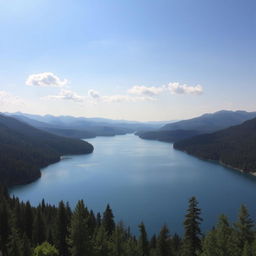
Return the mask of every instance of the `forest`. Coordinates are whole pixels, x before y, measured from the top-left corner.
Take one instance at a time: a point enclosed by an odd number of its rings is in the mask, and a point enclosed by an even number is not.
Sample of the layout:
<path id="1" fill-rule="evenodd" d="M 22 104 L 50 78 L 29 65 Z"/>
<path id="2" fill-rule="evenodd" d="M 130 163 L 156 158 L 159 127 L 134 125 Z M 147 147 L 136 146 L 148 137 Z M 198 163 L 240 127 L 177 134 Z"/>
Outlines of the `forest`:
<path id="1" fill-rule="evenodd" d="M 91 153 L 93 150 L 93 146 L 87 142 L 77 139 L 68 138 L 59 136 L 42 131 L 13 118 L 2 115 L 0 115 L 0 183 L 8 186 L 27 183 L 39 178 L 41 174 L 40 169 L 48 165 L 59 161 L 62 155 L 83 154 Z"/>
<path id="2" fill-rule="evenodd" d="M 202 223 L 201 211 L 197 199 L 193 196 L 188 203 L 188 208 L 184 220 L 184 233 L 183 237 L 176 234 L 171 234 L 167 226 L 164 224 L 159 233 L 149 237 L 144 224 L 140 223 L 138 227 L 139 232 L 138 236 L 134 236 L 126 225 L 123 222 L 115 223 L 114 214 L 108 204 L 103 213 L 95 213 L 87 208 L 83 200 L 78 201 L 74 209 L 70 208 L 69 204 L 62 201 L 56 206 L 47 204 L 44 200 L 36 207 L 31 206 L 29 202 L 22 202 L 17 198 L 9 196 L 7 189 L 1 187 L 0 198 L 0 249 L 3 256 L 124 256 L 214 256 L 218 255 L 229 256 L 256 256 L 256 237 L 255 224 L 250 216 L 246 207 L 242 204 L 236 222 L 231 224 L 225 215 L 221 215 L 215 226 L 205 234 L 202 234 L 200 227 Z"/>
<path id="3" fill-rule="evenodd" d="M 247 121 L 240 125 L 234 126 L 214 133 L 201 135 L 177 142 L 174 144 L 174 148 L 184 151 L 188 153 L 207 160 L 214 160 L 234 168 L 242 170 L 245 172 L 256 172 L 256 160 L 255 156 L 256 152 L 256 118 L 251 120 Z"/>

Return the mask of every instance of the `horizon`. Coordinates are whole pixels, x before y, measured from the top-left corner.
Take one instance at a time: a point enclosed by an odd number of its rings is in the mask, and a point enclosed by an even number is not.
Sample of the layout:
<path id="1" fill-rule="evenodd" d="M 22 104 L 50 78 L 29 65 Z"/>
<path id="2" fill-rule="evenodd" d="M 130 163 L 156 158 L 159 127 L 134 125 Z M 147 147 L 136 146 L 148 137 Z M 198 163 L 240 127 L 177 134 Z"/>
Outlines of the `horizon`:
<path id="1" fill-rule="evenodd" d="M 44 117 L 48 116 L 57 117 L 69 117 L 76 118 L 95 119 L 104 119 L 112 121 L 121 121 L 128 122 L 147 123 L 155 123 L 153 122 L 159 123 L 157 122 L 162 123 L 160 122 L 166 123 L 171 122 L 169 123 L 193 119 L 194 118 L 200 117 L 204 115 L 215 114 L 221 112 L 244 112 L 251 113 L 256 112 L 256 111 L 248 111 L 240 109 L 234 110 L 224 109 L 222 109 L 217 111 L 211 112 L 207 112 L 202 114 L 198 116 L 194 116 L 189 118 L 184 119 L 166 120 L 159 120 L 153 121 L 151 120 L 141 121 L 125 119 L 114 119 L 103 117 L 94 116 L 92 117 L 80 116 L 68 115 L 64 115 L 44 114 L 37 114 L 27 113 L 19 111 L 15 112 L 0 112 L 0 114 L 15 115 L 15 114 L 22 115 L 27 115 Z"/>
<path id="2" fill-rule="evenodd" d="M 216 112 L 224 109 L 233 111 L 240 109 L 251 112 L 255 111 L 256 77 L 256 35 L 255 30 L 256 22 L 255 15 L 256 3 L 252 0 L 220 1 L 198 0 L 191 2 L 187 0 L 161 0 L 156 2 L 144 0 L 124 2 L 96 0 L 78 1 L 74 2 L 66 0 L 48 1 L 50 0 L 1 2 L 0 15 L 0 30 L 2 37 L 0 48 L 1 57 L 0 64 L 1 85 L 0 90 L 0 112 L 20 112 L 40 115 L 69 116 L 147 122 L 189 119 L 203 114 Z"/>

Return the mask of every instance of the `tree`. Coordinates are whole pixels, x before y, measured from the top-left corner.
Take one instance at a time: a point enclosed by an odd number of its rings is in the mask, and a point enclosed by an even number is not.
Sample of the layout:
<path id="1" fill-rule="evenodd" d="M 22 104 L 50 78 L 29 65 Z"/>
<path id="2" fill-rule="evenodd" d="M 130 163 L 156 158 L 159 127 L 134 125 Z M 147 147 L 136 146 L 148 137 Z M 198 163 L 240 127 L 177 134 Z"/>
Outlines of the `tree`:
<path id="1" fill-rule="evenodd" d="M 103 214 L 102 224 L 106 231 L 108 235 L 111 235 L 113 232 L 115 228 L 114 216 L 110 207 L 109 204 L 108 204 L 104 213 Z"/>
<path id="2" fill-rule="evenodd" d="M 139 238 L 139 248 L 140 256 L 149 256 L 149 243 L 148 241 L 146 229 L 144 223 L 142 222 L 139 226 L 140 235 Z"/>
<path id="3" fill-rule="evenodd" d="M 230 227 L 229 222 L 226 216 L 225 215 L 221 215 L 218 222 L 217 226 L 211 231 L 207 234 L 204 240 L 203 245 L 202 252 L 203 250 L 202 256 L 210 256 L 214 255 L 225 256 L 241 256 L 241 250 L 239 250 L 243 248 L 238 248 L 236 245 L 236 236 L 233 229 Z"/>
<path id="4" fill-rule="evenodd" d="M 78 201 L 78 202 L 71 218 L 70 238 L 69 240 L 71 248 L 70 251 L 72 256 L 90 256 L 91 254 L 91 249 L 88 232 L 88 227 L 87 223 L 88 213 L 87 209 L 85 208 L 83 200 Z"/>
<path id="5" fill-rule="evenodd" d="M 171 241 L 169 233 L 169 231 L 166 225 L 164 225 L 161 230 L 157 241 L 157 255 L 162 256 L 170 256 L 171 254 Z"/>
<path id="6" fill-rule="evenodd" d="M 182 256 L 195 256 L 201 249 L 201 233 L 200 226 L 202 219 L 200 216 L 201 212 L 201 210 L 197 207 L 198 203 L 195 197 L 192 197 L 189 201 L 189 207 L 186 214 L 184 224 L 185 231 L 182 250 Z"/>
<path id="7" fill-rule="evenodd" d="M 7 248 L 8 238 L 10 234 L 11 230 L 10 229 L 10 223 L 9 212 L 9 208 L 7 203 L 5 199 L 2 199 L 2 201 L 0 204 L 0 250 L 2 250 L 4 256 L 5 255 L 7 254 Z"/>
<path id="8" fill-rule="evenodd" d="M 45 242 L 35 248 L 34 251 L 33 256 L 58 256 L 59 254 L 56 248 L 52 245 L 47 242 Z"/>
<path id="9" fill-rule="evenodd" d="M 241 205 L 237 222 L 235 223 L 235 227 L 237 232 L 237 236 L 239 240 L 239 245 L 237 245 L 241 248 L 243 248 L 246 242 L 249 244 L 250 244 L 253 242 L 254 238 L 254 229 L 253 231 L 254 225 L 253 220 L 251 219 L 247 209 L 244 205 Z"/>
<path id="10" fill-rule="evenodd" d="M 31 241 L 32 238 L 33 222 L 33 214 L 31 206 L 29 202 L 27 202 L 25 206 L 24 220 L 24 224 L 25 232 L 27 236 Z"/>
<path id="11" fill-rule="evenodd" d="M 46 239 L 46 226 L 43 217 L 39 208 L 37 208 L 36 216 L 35 216 L 33 224 L 33 239 L 34 245 L 40 244 L 44 242 Z"/>
<path id="12" fill-rule="evenodd" d="M 55 241 L 57 249 L 58 249 L 61 256 L 67 256 L 68 254 L 68 242 L 67 244 L 68 230 L 69 218 L 65 205 L 63 201 L 62 200 L 59 204 L 59 206 L 57 212 L 56 224 L 55 231 Z"/>
<path id="13" fill-rule="evenodd" d="M 21 252 L 22 248 L 22 244 L 21 241 L 20 236 L 16 228 L 14 226 L 12 229 L 11 235 L 9 236 L 8 249 L 8 256 L 22 256 Z"/>

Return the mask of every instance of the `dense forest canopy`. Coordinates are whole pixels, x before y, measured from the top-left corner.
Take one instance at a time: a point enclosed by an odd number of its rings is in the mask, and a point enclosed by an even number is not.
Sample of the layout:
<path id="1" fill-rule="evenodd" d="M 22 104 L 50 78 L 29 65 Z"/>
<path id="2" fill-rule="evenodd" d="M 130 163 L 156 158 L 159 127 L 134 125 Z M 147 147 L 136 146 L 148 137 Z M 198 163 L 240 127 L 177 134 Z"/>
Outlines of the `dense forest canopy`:
<path id="1" fill-rule="evenodd" d="M 60 156 L 70 154 L 85 154 L 93 152 L 93 146 L 85 141 L 57 136 L 35 128 L 15 119 L 4 115 L 0 115 L 0 184 L 10 185 L 26 183 L 34 180 L 40 176 L 40 169 L 50 164 L 60 160 Z"/>
<path id="2" fill-rule="evenodd" d="M 78 201 L 76 207 L 72 210 L 68 203 L 60 202 L 58 206 L 48 205 L 44 200 L 36 207 L 32 207 L 29 202 L 20 202 L 18 198 L 10 198 L 4 189 L 1 188 L 0 199 L 0 250 L 4 256 L 104 256 L 214 256 L 218 255 L 229 256 L 256 256 L 256 238 L 255 226 L 245 206 L 241 206 L 238 217 L 235 223 L 231 224 L 226 216 L 221 215 L 216 225 L 205 234 L 202 234 L 200 228 L 202 221 L 201 214 L 201 210 L 195 197 L 190 198 L 184 221 L 184 233 L 183 237 L 171 232 L 165 224 L 158 233 L 150 237 L 148 236 L 146 227 L 143 222 L 138 225 L 139 235 L 135 236 L 131 233 L 130 229 L 123 224 L 115 222 L 114 214 L 108 204 L 104 212 L 95 214 L 93 211 L 88 209 L 82 200 Z"/>
<path id="3" fill-rule="evenodd" d="M 256 172 L 256 119 L 252 119 L 240 125 L 231 127 L 227 129 L 214 133 L 201 135 L 185 140 L 177 142 L 174 145 L 175 148 L 204 159 L 215 160 L 235 168 L 242 170 L 246 172 Z"/>

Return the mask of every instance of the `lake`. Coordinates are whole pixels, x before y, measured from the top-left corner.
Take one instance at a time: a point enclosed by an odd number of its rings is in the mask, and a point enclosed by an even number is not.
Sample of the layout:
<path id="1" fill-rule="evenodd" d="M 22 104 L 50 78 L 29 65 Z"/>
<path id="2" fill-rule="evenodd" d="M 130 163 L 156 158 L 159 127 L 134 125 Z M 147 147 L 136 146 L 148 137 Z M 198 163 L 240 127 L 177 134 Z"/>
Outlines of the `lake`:
<path id="1" fill-rule="evenodd" d="M 70 156 L 57 163 L 44 168 L 40 179 L 28 185 L 18 186 L 11 189 L 10 193 L 25 201 L 29 200 L 33 205 L 37 205 L 44 198 L 47 203 L 56 204 L 61 200 L 68 201 L 73 208 L 79 199 L 84 199 L 89 209 L 102 212 L 109 202 L 117 221 L 121 220 L 131 227 L 132 232 L 137 233 L 137 226 L 143 220 L 150 234 L 157 232 L 163 224 L 167 223 L 172 233 L 176 232 L 182 235 L 183 229 L 183 222 L 188 200 L 192 196 L 196 196 L 202 209 L 203 224 L 201 229 L 206 230 L 211 228 L 220 214 L 224 213 L 234 220 L 241 204 L 245 204 L 250 210 L 251 215 L 255 218 L 256 208 L 255 198 L 256 192 L 256 178 L 221 166 L 212 162 L 203 161 L 179 151 L 173 149 L 172 144 L 156 141 L 143 140 L 132 134 L 113 137 L 100 137 L 86 140 L 94 145 L 95 151 L 89 155 Z"/>

